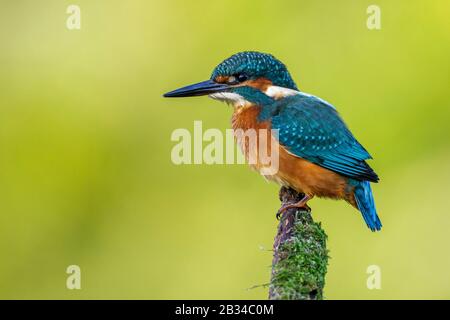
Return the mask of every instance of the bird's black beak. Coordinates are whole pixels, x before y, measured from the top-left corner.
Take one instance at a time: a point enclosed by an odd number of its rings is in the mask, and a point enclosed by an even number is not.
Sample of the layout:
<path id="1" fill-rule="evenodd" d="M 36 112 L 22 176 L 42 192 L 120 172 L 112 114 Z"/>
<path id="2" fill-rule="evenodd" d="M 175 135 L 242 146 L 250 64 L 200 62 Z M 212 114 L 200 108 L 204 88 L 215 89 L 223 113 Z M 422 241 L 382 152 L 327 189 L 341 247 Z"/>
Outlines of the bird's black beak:
<path id="1" fill-rule="evenodd" d="M 206 95 L 227 90 L 230 87 L 226 84 L 217 83 L 211 80 L 207 80 L 202 82 L 183 87 L 166 93 L 162 96 L 167 97 L 184 97 L 199 96 Z"/>

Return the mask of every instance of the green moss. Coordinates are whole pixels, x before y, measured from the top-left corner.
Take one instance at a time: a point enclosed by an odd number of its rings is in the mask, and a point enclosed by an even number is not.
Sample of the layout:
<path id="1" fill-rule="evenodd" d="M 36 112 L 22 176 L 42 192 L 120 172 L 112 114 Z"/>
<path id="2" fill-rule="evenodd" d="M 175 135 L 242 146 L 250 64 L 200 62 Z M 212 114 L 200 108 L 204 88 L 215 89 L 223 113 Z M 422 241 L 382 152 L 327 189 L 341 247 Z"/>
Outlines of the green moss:
<path id="1" fill-rule="evenodd" d="M 313 222 L 309 213 L 298 213 L 302 215 L 296 219 L 291 238 L 282 244 L 279 249 L 279 253 L 280 259 L 274 268 L 273 277 L 271 283 L 276 299 L 299 299 L 303 300 L 318 299 L 323 299 L 323 291 L 328 261 L 328 252 L 326 248 L 326 241 L 327 237 L 325 233 L 322 229 L 320 223 Z"/>

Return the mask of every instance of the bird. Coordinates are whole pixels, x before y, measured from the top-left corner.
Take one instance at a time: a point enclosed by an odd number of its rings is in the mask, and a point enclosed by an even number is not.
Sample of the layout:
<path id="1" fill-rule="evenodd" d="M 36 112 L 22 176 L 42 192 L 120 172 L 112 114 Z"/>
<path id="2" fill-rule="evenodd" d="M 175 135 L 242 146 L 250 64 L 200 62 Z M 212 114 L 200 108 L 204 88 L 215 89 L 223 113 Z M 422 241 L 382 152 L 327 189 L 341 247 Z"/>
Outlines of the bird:
<path id="1" fill-rule="evenodd" d="M 216 66 L 208 80 L 167 92 L 163 96 L 168 98 L 202 96 L 207 95 L 214 99 L 226 102 L 233 107 L 232 126 L 233 130 L 268 130 L 275 141 L 271 148 L 277 147 L 279 154 L 279 167 L 276 173 L 267 178 L 276 182 L 285 187 L 291 188 L 304 196 L 298 203 L 285 204 L 277 213 L 277 217 L 292 207 L 311 211 L 307 203 L 314 197 L 344 200 L 359 211 L 368 228 L 372 231 L 381 231 L 382 224 L 376 210 L 371 184 L 379 182 L 379 177 L 366 161 L 373 158 L 368 152 L 355 138 L 334 106 L 328 102 L 316 96 L 300 91 L 285 65 L 271 54 L 252 51 L 245 51 L 234 54 Z M 247 156 L 255 150 L 248 150 L 253 147 L 244 141 L 238 141 L 243 153 Z M 257 163 L 253 167 L 260 172 L 263 166 Z M 277 132 L 275 138 L 273 132 Z"/>

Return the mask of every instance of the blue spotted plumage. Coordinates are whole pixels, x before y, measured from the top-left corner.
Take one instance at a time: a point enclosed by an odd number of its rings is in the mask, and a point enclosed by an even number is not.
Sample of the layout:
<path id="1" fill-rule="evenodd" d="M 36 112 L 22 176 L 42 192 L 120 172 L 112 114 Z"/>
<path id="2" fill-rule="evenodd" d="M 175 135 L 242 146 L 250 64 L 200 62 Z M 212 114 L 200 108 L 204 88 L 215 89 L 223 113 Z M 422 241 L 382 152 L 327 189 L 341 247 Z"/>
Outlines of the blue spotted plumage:
<path id="1" fill-rule="evenodd" d="M 355 138 L 341 118 L 334 107 L 320 99 L 310 95 L 300 94 L 279 100 L 265 106 L 265 110 L 260 115 L 260 120 L 264 121 L 270 118 L 272 129 L 277 129 L 280 144 L 293 154 L 332 171 L 349 178 L 348 184 L 354 187 L 355 199 L 367 225 L 373 231 L 381 229 L 381 222 L 377 214 L 369 181 L 378 182 L 379 178 L 365 160 L 373 158 Z"/>
<path id="2" fill-rule="evenodd" d="M 258 52 L 248 52 L 242 52 L 234 55 L 224 61 L 215 68 L 211 76 L 211 80 L 219 76 L 230 76 L 241 73 L 244 73 L 249 76 L 255 77 L 259 77 L 263 76 L 271 80 L 274 85 L 292 88 L 297 90 L 297 86 L 288 72 L 285 72 L 286 66 L 280 61 L 271 55 Z"/>
<path id="3" fill-rule="evenodd" d="M 365 161 L 372 158 L 365 149 L 354 137 L 333 107 L 314 96 L 300 94 L 280 100 L 269 106 L 272 128 L 279 130 L 279 142 L 292 153 L 316 164 L 353 179 L 377 182 L 378 177 Z"/>

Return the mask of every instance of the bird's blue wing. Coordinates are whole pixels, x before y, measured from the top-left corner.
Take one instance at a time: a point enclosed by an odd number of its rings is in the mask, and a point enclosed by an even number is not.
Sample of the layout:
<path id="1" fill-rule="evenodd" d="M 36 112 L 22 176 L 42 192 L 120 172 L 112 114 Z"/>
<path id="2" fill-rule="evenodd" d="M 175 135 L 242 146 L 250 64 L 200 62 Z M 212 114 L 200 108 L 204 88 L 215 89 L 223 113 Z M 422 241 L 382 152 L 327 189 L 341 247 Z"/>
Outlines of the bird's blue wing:
<path id="1" fill-rule="evenodd" d="M 279 100 L 271 107 L 270 114 L 273 129 L 279 129 L 279 141 L 290 153 L 342 175 L 361 181 L 365 180 L 375 182 L 379 180 L 377 175 L 364 160 L 372 158 L 361 144 L 355 139 L 335 109 L 331 105 L 316 97 L 302 94 Z"/>

